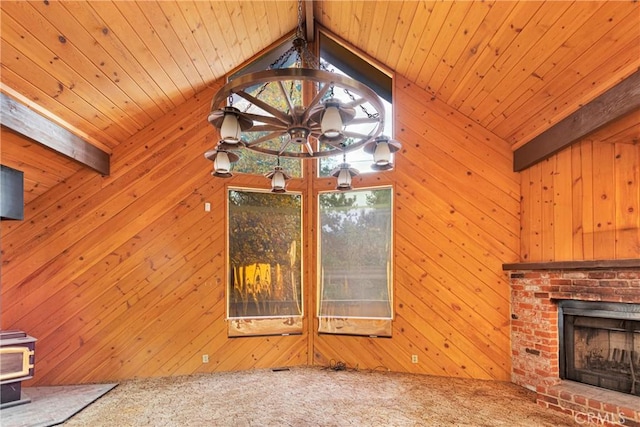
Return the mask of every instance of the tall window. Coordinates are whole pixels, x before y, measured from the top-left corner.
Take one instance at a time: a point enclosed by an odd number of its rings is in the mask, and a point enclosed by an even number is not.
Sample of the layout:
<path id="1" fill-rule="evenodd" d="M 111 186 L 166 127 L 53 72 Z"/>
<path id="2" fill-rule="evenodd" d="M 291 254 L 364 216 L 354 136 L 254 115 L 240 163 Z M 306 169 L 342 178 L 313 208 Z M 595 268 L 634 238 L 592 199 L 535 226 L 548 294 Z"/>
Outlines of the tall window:
<path id="1" fill-rule="evenodd" d="M 318 301 L 319 331 L 325 333 L 383 336 L 391 336 L 392 302 L 392 188 L 375 189 L 344 192 L 323 193 L 319 195 L 319 222 L 320 244 Z"/>
<path id="2" fill-rule="evenodd" d="M 227 296 L 228 304 L 229 336 L 239 336 L 301 333 L 303 312 L 301 251 L 302 245 L 302 199 L 300 194 L 281 194 L 235 189 L 230 189 L 228 195 L 228 221 L 229 279 Z"/>

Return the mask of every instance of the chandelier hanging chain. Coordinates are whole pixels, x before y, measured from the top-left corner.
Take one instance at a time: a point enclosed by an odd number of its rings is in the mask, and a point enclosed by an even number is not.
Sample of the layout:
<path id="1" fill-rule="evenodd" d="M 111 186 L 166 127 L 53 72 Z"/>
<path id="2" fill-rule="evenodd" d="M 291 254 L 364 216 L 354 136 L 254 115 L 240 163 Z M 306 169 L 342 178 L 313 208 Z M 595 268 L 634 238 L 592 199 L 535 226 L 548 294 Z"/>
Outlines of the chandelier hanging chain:
<path id="1" fill-rule="evenodd" d="M 303 19 L 302 0 L 298 0 L 298 8 L 297 13 L 298 11 L 297 31 L 296 35 L 297 37 L 302 39 L 304 38 L 303 25 Z"/>
<path id="2" fill-rule="evenodd" d="M 280 55 L 276 60 L 271 63 L 267 69 L 271 70 L 279 68 L 286 64 L 292 54 L 295 50 L 294 45 Z M 259 98 L 267 88 L 271 82 L 265 82 L 260 88 L 254 97 Z M 244 110 L 245 113 L 249 111 L 249 110 L 253 105 L 252 103 L 248 103 Z M 232 106 L 232 98 L 233 94 L 229 95 L 230 102 L 230 106 Z M 280 66 L 277 65 L 280 64 Z"/>
<path id="3" fill-rule="evenodd" d="M 365 106 L 362 104 L 360 104 L 360 108 L 366 116 L 370 119 L 379 117 L 380 113 L 379 112 L 373 113 L 369 113 Z M 349 90 L 345 88 L 344 91 L 349 97 L 351 100 L 355 102 L 356 100 L 355 96 L 349 92 Z"/>

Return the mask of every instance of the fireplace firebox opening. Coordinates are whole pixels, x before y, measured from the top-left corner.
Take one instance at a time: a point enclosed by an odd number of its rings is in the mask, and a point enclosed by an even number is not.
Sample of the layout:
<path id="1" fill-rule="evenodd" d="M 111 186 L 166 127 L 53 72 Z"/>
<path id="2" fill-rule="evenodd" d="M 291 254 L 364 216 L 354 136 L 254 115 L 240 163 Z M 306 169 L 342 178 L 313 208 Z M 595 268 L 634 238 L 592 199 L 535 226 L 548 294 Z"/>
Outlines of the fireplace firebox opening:
<path id="1" fill-rule="evenodd" d="M 561 378 L 633 395 L 640 396 L 640 304 L 617 303 L 573 300 L 562 300 L 558 302 L 559 324 L 559 365 Z"/>

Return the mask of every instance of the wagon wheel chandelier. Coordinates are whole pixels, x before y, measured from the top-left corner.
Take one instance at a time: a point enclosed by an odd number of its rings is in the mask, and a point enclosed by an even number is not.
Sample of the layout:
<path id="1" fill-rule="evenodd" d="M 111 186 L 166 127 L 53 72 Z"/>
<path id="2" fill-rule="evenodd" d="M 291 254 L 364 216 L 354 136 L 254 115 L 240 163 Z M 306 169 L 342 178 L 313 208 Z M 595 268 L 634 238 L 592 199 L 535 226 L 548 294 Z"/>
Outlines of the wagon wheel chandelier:
<path id="1" fill-rule="evenodd" d="M 240 151 L 246 149 L 276 157 L 277 165 L 265 176 L 271 180 L 273 192 L 284 192 L 289 176 L 280 165 L 280 157 L 311 159 L 342 154 L 343 162 L 330 174 L 338 178 L 338 190 L 351 190 L 351 178 L 359 173 L 346 162 L 346 153 L 361 148 L 374 157 L 373 169 L 380 170 L 392 169 L 391 154 L 399 150 L 402 145 L 381 134 L 384 127 L 384 106 L 377 94 L 366 85 L 347 76 L 326 70 L 310 51 L 302 32 L 302 0 L 298 6 L 298 27 L 290 48 L 265 70 L 242 75 L 228 82 L 213 96 L 208 122 L 220 132 L 220 140 L 214 149 L 206 152 L 205 157 L 214 163 L 213 176 L 225 178 L 232 176 L 232 164 L 238 161 Z M 293 66 L 285 67 L 293 59 Z"/>

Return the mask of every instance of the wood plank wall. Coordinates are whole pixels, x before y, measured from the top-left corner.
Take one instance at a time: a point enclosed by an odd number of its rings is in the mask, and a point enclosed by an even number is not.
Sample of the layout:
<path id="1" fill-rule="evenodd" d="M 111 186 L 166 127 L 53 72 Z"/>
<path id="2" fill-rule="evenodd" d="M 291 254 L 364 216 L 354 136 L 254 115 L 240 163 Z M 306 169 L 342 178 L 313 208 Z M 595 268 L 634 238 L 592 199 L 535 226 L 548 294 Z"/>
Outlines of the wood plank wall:
<path id="1" fill-rule="evenodd" d="M 222 212 L 228 185 L 265 187 L 264 178 L 237 176 L 228 181 L 210 178 L 211 165 L 202 155 L 215 144 L 215 134 L 204 119 L 215 87 L 202 92 L 113 150 L 112 175 L 106 178 L 84 169 L 27 204 L 23 222 L 2 222 L 2 329 L 22 329 L 37 338 L 36 376 L 28 385 L 40 385 L 114 381 L 130 378 L 309 364 L 326 365 L 336 359 L 361 368 L 504 380 L 510 377 L 509 322 L 509 289 L 500 265 L 519 260 L 519 176 L 511 172 L 511 153 L 506 143 L 398 76 L 395 88 L 397 137 L 405 144 L 394 171 L 360 179 L 359 183 L 395 185 L 395 319 L 392 339 L 315 335 L 316 322 L 306 321 L 303 336 L 227 338 L 225 319 L 225 218 Z M 308 228 L 305 248 L 309 250 L 305 265 L 307 313 L 314 313 L 313 227 Z M 291 186 L 314 193 L 330 184 L 324 181 L 316 186 L 293 182 Z M 307 202 L 304 217 L 311 222 L 315 210 Z M 204 201 L 212 202 L 213 212 L 204 212 Z M 419 364 L 411 364 L 411 354 L 419 355 Z M 208 354 L 211 362 L 202 364 L 201 355 Z"/>
<path id="2" fill-rule="evenodd" d="M 3 126 L 0 126 L 0 163 L 24 172 L 24 202 L 27 204 L 61 182 L 67 177 L 80 170 L 83 166 L 73 160 L 55 153 L 50 149 Z"/>
<path id="3" fill-rule="evenodd" d="M 349 366 L 448 376 L 506 380 L 510 378 L 509 286 L 501 267 L 503 262 L 519 259 L 519 175 L 512 172 L 512 155 L 507 143 L 400 76 L 396 76 L 394 96 L 396 136 L 404 145 L 397 158 L 395 171 L 381 182 L 395 185 L 395 222 L 394 227 L 395 261 L 395 318 L 392 339 L 360 338 L 324 335 L 314 338 L 314 362 L 326 366 L 333 360 L 346 361 Z M 418 355 L 419 364 L 411 364 L 411 355 Z"/>
<path id="4" fill-rule="evenodd" d="M 544 161 L 527 169 L 522 172 L 522 195 L 521 212 L 522 222 L 521 255 L 522 261 L 610 260 L 615 259 L 640 258 L 640 111 L 622 118 Z"/>
<path id="5" fill-rule="evenodd" d="M 214 129 L 205 121 L 215 86 L 192 99 L 114 149 L 111 176 L 103 177 L 84 168 L 28 204 L 23 222 L 2 222 L 2 329 L 22 329 L 38 339 L 35 384 L 61 384 L 116 380 L 134 377 L 177 375 L 201 371 L 224 370 L 306 363 L 306 341 L 300 337 L 284 337 L 232 340 L 226 338 L 224 287 L 224 243 L 225 217 L 220 212 L 226 182 L 210 177 L 211 164 L 202 154 L 216 143 Z M 216 202 L 213 212 L 204 212 L 204 199 Z M 210 354 L 210 364 L 202 364 L 200 356 L 205 353 Z"/>

